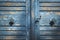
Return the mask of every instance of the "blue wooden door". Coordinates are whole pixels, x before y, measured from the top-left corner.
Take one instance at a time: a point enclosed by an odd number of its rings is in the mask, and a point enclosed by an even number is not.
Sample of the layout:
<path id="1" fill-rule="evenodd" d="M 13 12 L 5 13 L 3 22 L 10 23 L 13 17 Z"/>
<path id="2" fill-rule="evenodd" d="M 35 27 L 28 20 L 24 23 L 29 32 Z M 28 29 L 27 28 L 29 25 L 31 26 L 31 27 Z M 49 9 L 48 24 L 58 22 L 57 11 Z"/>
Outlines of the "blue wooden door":
<path id="1" fill-rule="evenodd" d="M 35 0 L 35 23 L 34 27 L 35 33 L 35 40 L 60 40 L 60 20 L 59 22 L 60 18 L 60 0 Z M 52 25 L 54 26 L 51 26 L 51 23 L 52 19 L 54 21 Z"/>
<path id="2" fill-rule="evenodd" d="M 30 0 L 0 0 L 0 40 L 29 40 L 29 35 L 30 21 Z"/>

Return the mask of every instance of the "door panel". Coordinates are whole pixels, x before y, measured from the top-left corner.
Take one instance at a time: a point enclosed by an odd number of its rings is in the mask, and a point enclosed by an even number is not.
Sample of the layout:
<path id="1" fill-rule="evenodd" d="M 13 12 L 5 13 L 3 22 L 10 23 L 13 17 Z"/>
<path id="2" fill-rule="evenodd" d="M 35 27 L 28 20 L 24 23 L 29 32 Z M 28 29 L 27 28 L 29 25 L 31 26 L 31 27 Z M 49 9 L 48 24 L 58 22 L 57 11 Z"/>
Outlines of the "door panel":
<path id="1" fill-rule="evenodd" d="M 35 33 L 35 40 L 60 40 L 59 36 L 60 38 L 60 31 L 59 33 L 60 29 L 60 24 L 59 26 L 60 22 L 59 20 L 60 20 L 59 16 L 60 18 L 60 7 L 59 3 L 60 5 L 60 0 L 35 0 L 35 27 L 34 25 Z M 50 23 L 52 19 L 54 22 L 54 26 L 51 26 Z M 37 20 L 37 21 L 36 22 L 36 20 Z"/>
<path id="2" fill-rule="evenodd" d="M 29 40 L 29 32 L 30 28 L 29 30 L 30 24 L 30 20 L 29 22 L 30 18 L 30 6 L 29 8 L 30 4 L 30 0 L 0 0 L 0 40 Z M 12 24 L 12 25 L 11 26 L 11 24 Z"/>

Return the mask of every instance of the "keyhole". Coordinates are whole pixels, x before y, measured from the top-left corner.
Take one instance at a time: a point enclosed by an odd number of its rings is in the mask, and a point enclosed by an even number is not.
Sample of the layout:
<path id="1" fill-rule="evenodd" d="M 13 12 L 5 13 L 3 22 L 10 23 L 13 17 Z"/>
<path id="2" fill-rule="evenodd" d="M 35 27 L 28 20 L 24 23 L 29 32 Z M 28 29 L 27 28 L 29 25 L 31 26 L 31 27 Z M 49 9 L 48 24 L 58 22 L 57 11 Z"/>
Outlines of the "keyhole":
<path id="1" fill-rule="evenodd" d="M 11 17 L 9 24 L 11 26 L 13 26 L 14 22 L 14 19 Z"/>
<path id="2" fill-rule="evenodd" d="M 54 21 L 50 21 L 49 25 L 50 23 L 50 26 L 53 26 L 55 24 Z"/>
<path id="3" fill-rule="evenodd" d="M 10 21 L 9 24 L 11 26 L 13 26 L 14 22 Z"/>

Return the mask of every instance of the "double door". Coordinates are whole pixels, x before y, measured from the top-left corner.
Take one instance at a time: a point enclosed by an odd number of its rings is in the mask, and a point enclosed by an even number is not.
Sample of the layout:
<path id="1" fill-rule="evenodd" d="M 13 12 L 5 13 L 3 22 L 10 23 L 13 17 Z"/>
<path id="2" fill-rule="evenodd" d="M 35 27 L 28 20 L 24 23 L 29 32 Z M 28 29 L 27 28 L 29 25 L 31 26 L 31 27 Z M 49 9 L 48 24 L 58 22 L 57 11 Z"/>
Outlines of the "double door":
<path id="1" fill-rule="evenodd" d="M 0 40 L 59 40 L 60 38 L 59 39 L 60 35 L 60 31 L 59 33 L 60 29 L 59 30 L 60 26 L 59 28 L 60 25 L 60 20 L 59 22 L 60 18 L 60 7 L 59 3 L 60 5 L 60 0 L 0 0 Z M 51 26 L 51 21 L 53 21 L 53 23 Z"/>

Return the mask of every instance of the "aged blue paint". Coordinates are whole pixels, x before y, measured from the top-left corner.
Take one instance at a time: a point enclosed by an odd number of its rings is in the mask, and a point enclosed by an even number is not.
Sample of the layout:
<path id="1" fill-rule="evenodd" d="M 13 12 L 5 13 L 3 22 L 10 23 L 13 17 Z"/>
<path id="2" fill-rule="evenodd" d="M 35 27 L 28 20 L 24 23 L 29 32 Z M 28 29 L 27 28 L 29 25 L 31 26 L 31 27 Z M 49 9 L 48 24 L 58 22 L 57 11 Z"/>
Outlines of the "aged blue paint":
<path id="1" fill-rule="evenodd" d="M 0 40 L 29 40 L 30 36 L 29 38 L 29 34 L 30 22 L 30 6 L 29 8 L 30 4 L 30 0 L 0 0 Z M 9 24 L 10 21 L 14 21 L 14 23 L 11 27 Z M 12 19 L 11 20 L 11 18 L 12 18 Z"/>
<path id="2" fill-rule="evenodd" d="M 6 39 L 7 40 L 11 39 L 12 40 L 53 40 L 51 39 L 56 40 L 60 39 L 60 0 L 0 0 L 0 39 L 2 40 Z M 9 22 L 10 22 L 12 17 L 13 20 L 12 21 L 14 21 L 14 23 L 11 27 L 9 24 Z M 50 24 L 49 24 L 51 20 L 53 20 L 55 24 L 56 25 L 50 26 Z"/>
<path id="3" fill-rule="evenodd" d="M 35 34 L 35 40 L 59 40 L 60 38 L 60 32 L 59 34 L 60 28 L 60 20 L 59 22 L 60 18 L 60 14 L 59 16 L 60 12 L 60 7 L 59 3 L 60 5 L 60 0 L 35 0 L 35 20 L 40 17 L 38 16 L 41 16 L 41 19 L 37 21 L 40 21 L 36 23 L 35 24 L 34 28 L 35 32 L 34 30 Z M 50 24 L 49 24 L 52 19 L 54 20 L 55 24 L 55 26 L 50 26 Z"/>

